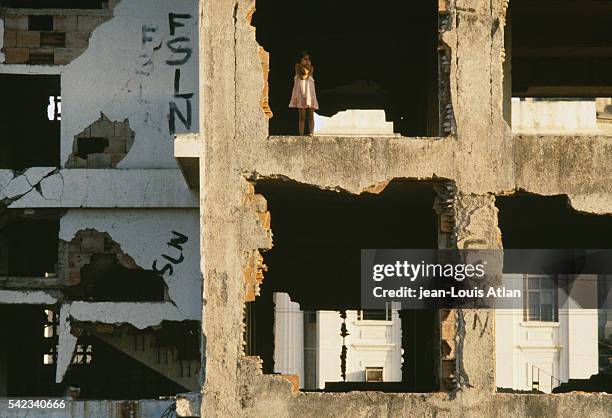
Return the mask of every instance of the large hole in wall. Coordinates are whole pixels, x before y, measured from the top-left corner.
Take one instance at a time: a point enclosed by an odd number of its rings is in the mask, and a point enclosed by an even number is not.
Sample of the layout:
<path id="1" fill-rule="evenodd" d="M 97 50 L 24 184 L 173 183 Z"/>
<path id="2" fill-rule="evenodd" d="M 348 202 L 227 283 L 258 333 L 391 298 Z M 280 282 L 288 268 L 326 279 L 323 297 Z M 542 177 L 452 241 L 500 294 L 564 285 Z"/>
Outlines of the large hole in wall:
<path id="1" fill-rule="evenodd" d="M 439 328 L 437 311 L 415 310 L 399 311 L 392 306 L 382 311 L 360 310 L 360 248 L 437 248 L 437 216 L 433 209 L 434 193 L 432 185 L 424 182 L 392 181 L 381 194 L 364 193 L 359 196 L 320 189 L 286 181 L 261 181 L 256 184 L 256 192 L 266 198 L 271 217 L 274 247 L 262 255 L 269 270 L 265 273 L 260 295 L 247 305 L 246 352 L 263 358 L 263 372 L 297 376 L 298 385 L 302 390 L 315 391 L 379 390 L 390 391 L 438 391 Z"/>
<path id="2" fill-rule="evenodd" d="M 605 106 L 593 103 L 596 98 L 609 101 L 612 96 L 612 57 L 609 46 L 612 41 L 609 18 L 612 13 L 612 3 L 608 1 L 579 2 L 571 0 L 561 0 L 554 2 L 554 8 L 550 3 L 527 0 L 511 0 L 505 30 L 506 61 L 504 65 L 505 99 L 505 114 L 508 122 L 512 121 L 513 129 L 520 133 L 573 133 L 580 134 L 607 133 L 608 113 L 604 111 Z"/>
<path id="3" fill-rule="evenodd" d="M 298 135 L 297 110 L 288 108 L 293 86 L 295 72 L 294 67 L 302 50 L 309 51 L 315 69 L 314 76 L 319 107 L 318 114 L 328 117 L 348 109 L 380 109 L 385 111 L 387 122 L 393 122 L 395 132 L 407 136 L 434 136 L 438 134 L 437 49 L 438 36 L 437 19 L 437 2 L 432 0 L 416 2 L 392 2 L 376 8 L 369 1 L 361 0 L 350 2 L 316 0 L 297 10 L 292 2 L 278 2 L 267 0 L 258 0 L 252 22 L 257 29 L 257 41 L 270 53 L 269 102 L 274 115 L 268 124 L 271 135 Z"/>
<path id="4" fill-rule="evenodd" d="M 95 302 L 111 302 L 165 301 L 166 285 L 162 276 L 154 271 L 143 269 L 137 265 L 131 256 L 123 252 L 119 244 L 114 241 L 108 233 L 100 232 L 93 229 L 79 230 L 69 243 L 62 243 L 62 256 L 67 258 L 67 268 L 65 272 L 69 286 L 66 290 L 67 298 L 74 300 L 85 300 Z"/>
<path id="5" fill-rule="evenodd" d="M 598 391 L 612 392 L 612 276 L 605 274 L 583 274 L 579 275 L 545 274 L 525 271 L 511 274 L 521 280 L 523 288 L 522 309 L 496 310 L 497 386 L 504 389 L 537 391 L 541 392 Z M 496 204 L 499 209 L 499 221 L 504 249 L 612 249 L 612 217 L 578 212 L 571 207 L 567 196 L 541 196 L 523 193 L 497 197 Z M 571 300 L 590 301 L 587 307 L 568 302 L 564 294 Z"/>
<path id="6" fill-rule="evenodd" d="M 55 367 L 46 355 L 53 357 L 56 350 L 57 340 L 57 321 L 50 318 L 45 311 L 48 307 L 36 305 L 0 305 L 0 331 L 3 336 L 0 340 L 0 396 L 58 396 L 62 393 L 55 383 Z M 47 326 L 54 330 L 46 331 Z"/>
<path id="7" fill-rule="evenodd" d="M 73 144 L 73 151 L 70 155 L 66 163 L 66 168 L 114 168 L 127 154 L 130 150 L 134 142 L 135 133 L 130 129 L 129 120 L 117 121 L 111 121 L 101 112 L 100 118 L 89 125 L 81 132 L 75 136 Z"/>
<path id="8" fill-rule="evenodd" d="M 139 330 L 129 325 L 119 326 L 85 324 L 78 328 L 80 333 L 75 356 L 78 357 L 78 345 L 90 345 L 90 361 L 80 358 L 76 362 L 74 357 L 64 379 L 63 385 L 79 388 L 79 399 L 153 399 L 163 396 L 172 396 L 182 392 L 198 390 L 199 350 L 200 324 L 196 321 L 172 322 L 163 321 L 160 326 Z"/>
<path id="9" fill-rule="evenodd" d="M 48 277 L 55 277 L 57 273 L 58 250 L 59 240 L 59 213 L 52 210 L 8 210 L 0 214 L 0 276 L 29 277 L 43 278 Z"/>
<path id="10" fill-rule="evenodd" d="M 24 75 L 0 74 L 0 90 L 3 98 L 0 102 L 0 168 L 21 170 L 30 167 L 40 166 L 47 167 L 59 166 L 60 142 L 60 114 L 58 101 L 60 96 L 60 77 L 55 75 Z"/>
<path id="11" fill-rule="evenodd" d="M 37 305 L 0 305 L 0 333 L 11 338 L 0 338 L 0 396 L 72 397 L 82 399 L 155 399 L 161 396 L 171 396 L 197 388 L 199 364 L 199 325 L 196 321 L 186 322 L 164 322 L 156 327 L 138 330 L 130 326 L 118 326 L 99 324 L 86 324 L 72 327 L 72 332 L 78 336 L 76 346 L 71 358 L 70 365 L 62 383 L 55 383 L 59 326 L 56 308 Z"/>

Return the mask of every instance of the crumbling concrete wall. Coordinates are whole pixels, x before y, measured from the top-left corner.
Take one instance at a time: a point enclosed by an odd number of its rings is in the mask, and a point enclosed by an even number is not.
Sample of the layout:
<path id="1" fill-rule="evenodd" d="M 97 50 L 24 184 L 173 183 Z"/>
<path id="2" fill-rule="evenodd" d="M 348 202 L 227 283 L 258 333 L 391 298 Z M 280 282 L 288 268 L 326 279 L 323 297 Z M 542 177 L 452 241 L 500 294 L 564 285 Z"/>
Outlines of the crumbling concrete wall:
<path id="1" fill-rule="evenodd" d="M 75 139 L 99 119 L 101 111 L 111 122 L 122 123 L 127 120 L 130 128 L 134 133 L 133 146 L 125 152 L 112 152 L 113 155 L 128 154 L 123 158 L 96 157 L 92 168 L 178 168 L 173 156 L 173 137 L 175 133 L 196 132 L 198 128 L 198 33 L 197 4 L 196 0 L 158 1 L 153 3 L 142 0 L 123 0 L 110 10 L 81 11 L 91 15 L 81 18 L 76 11 L 35 11 L 31 13 L 53 15 L 57 28 L 71 28 L 76 18 L 76 30 L 82 46 L 78 48 L 57 48 L 54 60 L 64 65 L 31 67 L 17 62 L 29 62 L 29 58 L 0 64 L 0 73 L 33 73 L 60 74 L 62 87 L 61 162 L 68 167 L 83 168 L 83 163 L 70 157 L 73 152 Z M 0 47 L 13 35 L 9 28 L 27 26 L 27 15 L 2 19 Z M 63 29 L 66 43 L 73 41 L 72 29 Z M 40 42 L 40 34 L 27 32 L 32 41 Z M 71 54 L 65 59 L 58 60 L 61 54 Z M 121 144 L 116 140 L 115 149 L 120 151 Z"/>
<path id="2" fill-rule="evenodd" d="M 134 133 L 130 128 L 128 119 L 123 121 L 111 122 L 102 112 L 100 118 L 94 122 L 83 131 L 76 136 L 73 145 L 73 151 L 70 155 L 65 165 L 66 168 L 92 168 L 96 169 L 105 168 L 114 168 L 129 153 L 134 141 Z"/>
<path id="3" fill-rule="evenodd" d="M 81 54 L 88 46 L 90 34 L 98 25 L 111 18 L 113 12 L 109 9 L 99 10 L 90 10 L 86 9 L 74 10 L 19 9 L 4 9 L 2 15 L 4 23 L 4 33 L 2 37 L 2 45 L 5 57 L 2 62 L 7 64 L 56 65 L 66 65 Z M 49 25 L 30 27 L 29 22 L 29 16 L 50 16 Z"/>
<path id="4" fill-rule="evenodd" d="M 89 42 L 90 46 L 81 56 L 62 71 L 62 131 L 61 161 L 66 162 L 73 148 L 74 138 L 100 117 L 101 111 L 113 122 L 123 121 L 127 118 L 131 129 L 135 134 L 133 145 L 126 157 L 117 164 L 117 168 L 177 168 L 173 155 L 173 133 L 198 131 L 198 102 L 197 75 L 198 61 L 197 2 L 190 0 L 148 2 L 144 0 L 122 0 L 113 11 L 113 18 L 100 26 L 93 32 Z"/>
<path id="5" fill-rule="evenodd" d="M 107 234 L 120 249 L 121 257 L 120 262 L 127 266 L 156 271 L 161 274 L 168 288 L 168 297 L 185 319 L 199 320 L 201 303 L 200 293 L 201 285 L 201 277 L 199 271 L 199 244 L 197 211 L 176 209 L 164 210 L 135 210 L 125 209 L 120 211 L 91 209 L 85 210 L 71 209 L 60 219 L 60 238 L 69 246 L 75 237 L 82 236 L 84 231 L 94 230 L 101 234 Z M 79 256 L 82 263 L 87 263 L 86 257 Z M 77 271 L 72 269 L 73 275 Z"/>
<path id="6" fill-rule="evenodd" d="M 189 189 L 178 169 L 165 169 L 149 170 L 145 169 L 117 170 L 58 169 L 46 167 L 32 167 L 20 173 L 12 170 L 0 170 L 0 207 L 19 208 L 55 207 L 72 208 L 197 208 L 198 200 L 197 192 Z"/>
<path id="7" fill-rule="evenodd" d="M 192 321 L 201 319 L 202 287 L 199 258 L 198 192 L 187 187 L 173 156 L 173 137 L 175 133 L 198 131 L 199 106 L 197 82 L 198 54 L 198 13 L 196 0 L 164 0 L 152 2 L 144 0 L 111 0 L 106 10 L 14 10 L 8 19 L 0 18 L 0 47 L 27 47 L 28 59 L 14 60 L 14 54 L 0 54 L 0 73 L 23 74 L 52 74 L 61 76 L 61 128 L 60 167 L 32 167 L 21 171 L 0 169 L 0 210 L 61 208 L 59 261 L 66 283 L 54 278 L 52 286 L 33 279 L 22 285 L 0 290 L 0 303 L 40 304 L 54 306 L 60 318 L 58 382 L 68 367 L 76 341 L 72 333 L 74 324 L 128 324 L 139 329 L 162 326 L 162 321 Z M 123 268 L 157 273 L 166 285 L 162 300 L 139 302 L 95 302 L 70 300 L 73 295 L 65 286 L 80 283 L 79 273 L 97 255 L 112 255 Z M 27 15 L 52 15 L 53 30 L 27 30 Z M 32 61 L 32 52 L 44 52 L 46 61 Z M 53 41 L 53 49 L 40 51 L 38 46 Z M 106 411 L 99 415 L 110 416 L 115 413 Z M 100 407 L 115 407 L 110 402 Z M 41 113 L 47 109 L 31 109 Z"/>
<path id="8" fill-rule="evenodd" d="M 565 193 L 584 211 L 606 212 L 612 187 L 607 174 L 612 161 L 607 154 L 607 142 L 591 138 L 587 145 L 552 139 L 558 145 L 549 145 L 545 136 L 536 141 L 513 137 L 503 114 L 503 81 L 504 29 L 507 0 L 440 0 L 441 15 L 440 40 L 449 53 L 441 57 L 447 82 L 444 110 L 449 103 L 453 113 L 443 119 L 445 138 L 416 138 L 268 137 L 267 119 L 261 107 L 261 93 L 265 85 L 255 30 L 249 23 L 255 0 L 202 0 L 201 5 L 201 77 L 200 136 L 204 139 L 201 163 L 202 265 L 204 288 L 203 334 L 206 339 L 206 379 L 203 390 L 202 416 L 416 416 L 496 416 L 573 415 L 575 410 L 588 410 L 592 416 L 605 416 L 612 403 L 609 395 L 527 396 L 495 393 L 495 323 L 490 311 L 453 310 L 456 343 L 449 347 L 455 359 L 456 387 L 450 394 L 390 394 L 355 392 L 348 394 L 314 393 L 292 394 L 290 383 L 279 376 L 262 375 L 259 361 L 241 356 L 243 302 L 245 295 L 244 272 L 252 263 L 252 252 L 270 247 L 261 237 L 266 236 L 265 227 L 253 223 L 258 211 L 244 203 L 250 191 L 248 180 L 267 178 L 285 178 L 327 189 L 359 193 L 396 178 L 453 180 L 458 194 L 455 223 L 456 245 L 461 248 L 501 248 L 494 195 L 525 189 L 548 194 Z M 566 173 L 547 181 L 544 166 L 564 166 Z M 580 159 L 593 161 L 585 168 L 572 165 L 566 156 L 581 153 Z"/>

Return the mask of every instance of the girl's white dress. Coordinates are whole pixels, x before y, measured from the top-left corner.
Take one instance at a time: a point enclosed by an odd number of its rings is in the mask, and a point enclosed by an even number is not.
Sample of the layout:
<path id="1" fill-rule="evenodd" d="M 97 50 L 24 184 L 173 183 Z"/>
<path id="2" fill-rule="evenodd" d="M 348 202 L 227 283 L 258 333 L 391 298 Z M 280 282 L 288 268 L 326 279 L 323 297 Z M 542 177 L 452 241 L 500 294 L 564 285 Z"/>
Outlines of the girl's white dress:
<path id="1" fill-rule="evenodd" d="M 289 106 L 291 108 L 303 108 L 318 109 L 319 107 L 316 95 L 314 79 L 309 75 L 305 80 L 296 75 L 294 78 L 294 85 Z"/>

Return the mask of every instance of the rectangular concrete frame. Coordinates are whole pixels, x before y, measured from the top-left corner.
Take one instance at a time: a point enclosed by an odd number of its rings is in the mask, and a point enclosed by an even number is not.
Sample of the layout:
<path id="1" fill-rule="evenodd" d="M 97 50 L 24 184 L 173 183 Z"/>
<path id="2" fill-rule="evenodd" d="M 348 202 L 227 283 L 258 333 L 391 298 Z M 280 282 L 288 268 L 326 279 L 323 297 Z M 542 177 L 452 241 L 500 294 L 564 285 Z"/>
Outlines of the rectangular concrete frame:
<path id="1" fill-rule="evenodd" d="M 514 137 L 503 117 L 503 95 L 504 27 L 508 0 L 439 0 L 440 17 L 446 20 L 440 31 L 440 44 L 450 51 L 450 112 L 454 113 L 456 129 L 446 138 L 416 138 L 268 137 L 267 118 L 261 106 L 264 83 L 254 28 L 250 22 L 256 0 L 200 0 L 200 136 L 203 147 L 200 160 L 202 269 L 204 276 L 203 332 L 206 362 L 201 417 L 251 416 L 299 417 L 304 416 L 348 417 L 393 416 L 483 417 L 500 416 L 573 416 L 581 410 L 593 417 L 606 417 L 612 408 L 611 395 L 601 394 L 528 395 L 495 393 L 495 327 L 493 311 L 456 311 L 456 369 L 458 391 L 428 394 L 359 392 L 345 393 L 292 393 L 291 383 L 281 377 L 262 374 L 257 360 L 243 356 L 242 339 L 245 286 L 243 277 L 250 253 L 271 246 L 267 231 L 257 219 L 255 210 L 243 205 L 251 180 L 283 177 L 322 188 L 358 193 L 395 178 L 422 179 L 442 178 L 454 181 L 458 189 L 455 204 L 455 235 L 458 248 L 502 248 L 494 196 L 521 189 L 545 195 L 566 194 L 577 210 L 595 213 L 612 213 L 612 139 L 608 137 Z"/>

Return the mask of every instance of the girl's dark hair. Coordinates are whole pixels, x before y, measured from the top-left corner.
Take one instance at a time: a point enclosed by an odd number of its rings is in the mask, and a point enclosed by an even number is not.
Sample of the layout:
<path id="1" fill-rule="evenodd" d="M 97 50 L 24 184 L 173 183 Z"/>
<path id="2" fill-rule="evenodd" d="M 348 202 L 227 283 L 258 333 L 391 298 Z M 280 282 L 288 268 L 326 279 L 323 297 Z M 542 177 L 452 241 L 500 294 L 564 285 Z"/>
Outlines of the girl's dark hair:
<path id="1" fill-rule="evenodd" d="M 308 51 L 304 50 L 298 54 L 297 60 L 298 64 L 305 56 L 313 57 L 312 56 Z"/>

